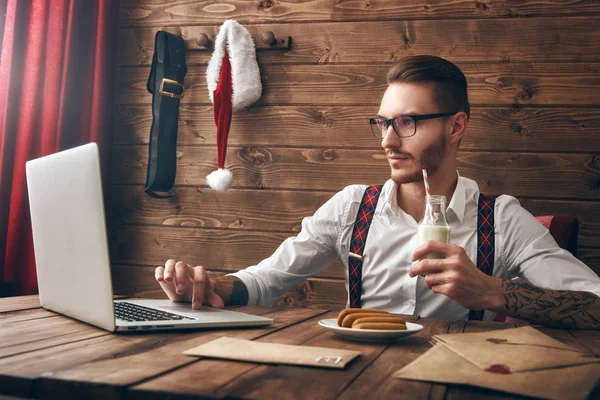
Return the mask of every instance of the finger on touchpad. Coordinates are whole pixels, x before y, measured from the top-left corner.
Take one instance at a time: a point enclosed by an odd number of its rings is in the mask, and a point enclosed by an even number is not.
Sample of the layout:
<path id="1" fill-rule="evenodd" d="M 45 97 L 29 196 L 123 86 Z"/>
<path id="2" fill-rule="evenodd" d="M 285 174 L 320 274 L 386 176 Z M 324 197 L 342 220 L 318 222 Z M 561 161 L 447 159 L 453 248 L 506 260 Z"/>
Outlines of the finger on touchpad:
<path id="1" fill-rule="evenodd" d="M 191 308 L 191 304 L 187 303 L 185 304 L 163 305 L 162 304 L 159 308 L 175 312 L 184 313 L 188 313 L 209 312 L 213 312 L 216 310 L 208 306 L 204 306 L 200 309 L 198 310 L 194 310 Z"/>

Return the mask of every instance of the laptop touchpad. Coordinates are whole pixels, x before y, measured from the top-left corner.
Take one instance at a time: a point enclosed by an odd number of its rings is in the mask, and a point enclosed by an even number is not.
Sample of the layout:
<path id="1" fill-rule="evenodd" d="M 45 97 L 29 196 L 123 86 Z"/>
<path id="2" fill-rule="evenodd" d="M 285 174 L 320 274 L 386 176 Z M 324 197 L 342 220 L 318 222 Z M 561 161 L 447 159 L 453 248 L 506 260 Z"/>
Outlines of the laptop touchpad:
<path id="1" fill-rule="evenodd" d="M 199 310 L 192 310 L 189 304 L 184 305 L 163 305 L 156 307 L 158 308 L 177 313 L 188 315 L 193 317 L 197 317 L 201 314 L 218 313 L 223 311 L 221 310 L 212 308 L 204 306 Z"/>

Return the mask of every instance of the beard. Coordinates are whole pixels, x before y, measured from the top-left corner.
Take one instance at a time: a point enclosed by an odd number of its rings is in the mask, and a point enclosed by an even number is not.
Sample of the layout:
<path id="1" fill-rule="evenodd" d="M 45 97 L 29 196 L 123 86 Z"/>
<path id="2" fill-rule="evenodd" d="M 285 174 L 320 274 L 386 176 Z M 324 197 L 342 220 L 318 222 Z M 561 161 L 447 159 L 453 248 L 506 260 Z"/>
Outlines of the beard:
<path id="1" fill-rule="evenodd" d="M 398 184 L 405 184 L 423 181 L 422 169 L 426 169 L 429 176 L 433 176 L 438 172 L 447 153 L 447 138 L 443 135 L 441 141 L 433 144 L 423 150 L 418 160 L 411 155 L 402 153 L 416 162 L 418 168 L 414 171 L 406 171 L 392 167 L 391 174 L 391 179 Z M 394 154 L 394 152 L 387 151 L 388 154 Z"/>

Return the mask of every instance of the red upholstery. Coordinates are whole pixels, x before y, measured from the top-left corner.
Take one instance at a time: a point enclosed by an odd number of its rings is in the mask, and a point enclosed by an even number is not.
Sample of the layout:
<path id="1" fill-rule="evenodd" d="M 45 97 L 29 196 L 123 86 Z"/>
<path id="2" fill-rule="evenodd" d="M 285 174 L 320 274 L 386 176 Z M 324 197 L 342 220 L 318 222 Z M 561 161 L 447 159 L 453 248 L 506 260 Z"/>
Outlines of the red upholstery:
<path id="1" fill-rule="evenodd" d="M 578 222 L 575 218 L 566 216 L 539 216 L 535 218 L 548 229 L 555 240 L 560 247 L 569 251 L 574 255 L 576 255 L 577 248 Z M 527 324 L 527 322 L 500 314 L 497 314 L 493 321 L 500 322 L 522 324 Z"/>

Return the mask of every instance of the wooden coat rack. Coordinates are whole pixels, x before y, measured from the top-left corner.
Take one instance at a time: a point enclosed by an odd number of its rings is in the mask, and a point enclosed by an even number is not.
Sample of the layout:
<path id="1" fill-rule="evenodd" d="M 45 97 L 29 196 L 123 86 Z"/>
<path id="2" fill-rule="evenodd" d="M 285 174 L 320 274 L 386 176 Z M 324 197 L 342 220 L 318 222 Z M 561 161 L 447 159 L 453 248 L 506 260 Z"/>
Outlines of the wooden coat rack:
<path id="1" fill-rule="evenodd" d="M 254 39 L 255 45 L 257 50 L 285 50 L 290 48 L 291 37 L 275 37 L 274 32 L 268 31 L 261 34 L 259 40 Z M 194 38 L 184 38 L 185 43 L 186 43 L 188 50 L 201 51 L 210 51 L 213 47 L 214 37 L 210 37 L 205 33 L 200 33 Z"/>

